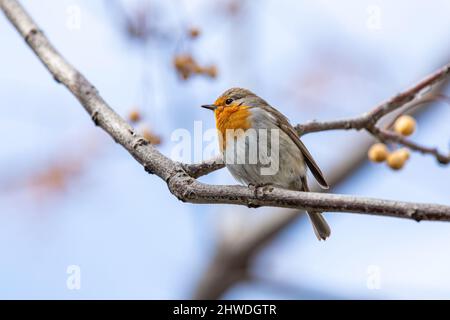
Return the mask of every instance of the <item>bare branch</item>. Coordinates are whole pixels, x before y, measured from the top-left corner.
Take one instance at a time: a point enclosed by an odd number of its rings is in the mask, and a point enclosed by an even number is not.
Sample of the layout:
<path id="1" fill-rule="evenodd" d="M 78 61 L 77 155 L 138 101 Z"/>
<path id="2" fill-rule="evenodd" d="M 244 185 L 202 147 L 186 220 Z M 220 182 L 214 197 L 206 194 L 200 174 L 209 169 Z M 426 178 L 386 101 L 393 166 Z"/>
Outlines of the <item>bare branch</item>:
<path id="1" fill-rule="evenodd" d="M 304 124 L 300 124 L 295 126 L 300 136 L 308 133 L 331 130 L 354 130 L 369 129 L 375 126 L 380 119 L 386 115 L 402 107 L 422 95 L 426 91 L 431 90 L 432 86 L 447 78 L 450 73 L 450 63 L 423 79 L 413 86 L 401 93 L 375 107 L 373 110 L 360 116 L 354 118 L 325 122 L 320 122 L 314 121 Z"/>
<path id="2" fill-rule="evenodd" d="M 138 162 L 142 164 L 147 172 L 157 175 L 166 182 L 171 192 L 180 200 L 195 203 L 222 203 L 244 205 L 251 207 L 262 206 L 271 206 L 319 211 L 350 212 L 399 217 L 420 220 L 435 220 L 450 221 L 450 206 L 431 204 L 424 204 L 375 199 L 345 195 L 309 193 L 272 188 L 257 188 L 253 190 L 242 186 L 223 186 L 203 184 L 191 177 L 185 170 L 185 165 L 173 161 L 162 154 L 146 140 L 141 136 L 105 102 L 93 85 L 58 53 L 35 23 L 16 0 L 0 0 L 0 6 L 8 18 L 53 76 L 56 81 L 65 85 L 80 102 L 96 124 L 108 133 L 115 141 L 123 146 Z M 411 101 L 418 92 L 402 94 L 381 105 L 373 114 L 376 119 L 403 103 Z M 447 74 L 450 67 L 446 66 L 440 76 L 434 75 L 426 81 L 428 86 Z M 421 88 L 425 85 L 417 85 L 417 91 Z"/>
<path id="3" fill-rule="evenodd" d="M 372 128 L 369 131 L 382 142 L 395 142 L 411 149 L 412 150 L 417 151 L 424 154 L 429 154 L 435 156 L 436 160 L 440 163 L 444 165 L 450 163 L 450 154 L 446 155 L 442 153 L 435 147 L 429 147 L 421 145 L 402 136 L 392 131 L 376 127 Z"/>
<path id="4" fill-rule="evenodd" d="M 433 220 L 450 221 L 450 207 L 443 205 L 404 202 L 334 194 L 325 194 L 309 192 L 302 192 L 270 187 L 258 187 L 254 189 L 242 186 L 216 185 L 203 184 L 184 174 L 177 173 L 169 179 L 168 183 L 172 193 L 182 201 L 193 203 L 208 204 L 206 203 L 236 204 L 251 207 L 267 206 L 302 209 L 309 211 L 345 212 L 362 213 L 413 219 L 417 221 L 424 220 Z"/>
<path id="5" fill-rule="evenodd" d="M 386 115 L 401 108 L 419 97 L 427 91 L 433 86 L 447 78 L 450 73 L 450 63 L 443 67 L 403 92 L 376 107 L 370 112 L 354 118 L 325 122 L 320 122 L 314 121 L 304 124 L 297 125 L 296 129 L 299 135 L 315 132 L 331 130 L 359 130 L 364 129 L 374 136 L 374 137 L 383 142 L 395 142 L 401 144 L 421 153 L 434 155 L 440 164 L 446 164 L 450 163 L 450 153 L 446 155 L 439 152 L 436 148 L 432 148 L 420 145 L 392 131 L 381 129 L 376 126 L 379 120 Z"/>
<path id="6" fill-rule="evenodd" d="M 198 178 L 204 175 L 206 175 L 214 171 L 224 168 L 225 166 L 224 162 L 221 156 L 218 156 L 214 158 L 203 162 L 198 164 L 183 164 L 183 166 L 185 170 L 190 176 L 194 178 Z"/>

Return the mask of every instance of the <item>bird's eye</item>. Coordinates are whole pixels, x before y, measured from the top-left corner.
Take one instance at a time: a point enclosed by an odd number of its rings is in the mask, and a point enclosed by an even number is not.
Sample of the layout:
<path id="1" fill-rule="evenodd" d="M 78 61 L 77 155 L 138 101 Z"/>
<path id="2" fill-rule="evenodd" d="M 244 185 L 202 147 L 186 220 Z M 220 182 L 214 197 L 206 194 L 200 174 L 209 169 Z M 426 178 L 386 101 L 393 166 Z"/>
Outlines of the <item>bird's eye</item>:
<path id="1" fill-rule="evenodd" d="M 225 101 L 226 105 L 228 105 L 232 103 L 233 101 L 234 100 L 230 98 Z"/>

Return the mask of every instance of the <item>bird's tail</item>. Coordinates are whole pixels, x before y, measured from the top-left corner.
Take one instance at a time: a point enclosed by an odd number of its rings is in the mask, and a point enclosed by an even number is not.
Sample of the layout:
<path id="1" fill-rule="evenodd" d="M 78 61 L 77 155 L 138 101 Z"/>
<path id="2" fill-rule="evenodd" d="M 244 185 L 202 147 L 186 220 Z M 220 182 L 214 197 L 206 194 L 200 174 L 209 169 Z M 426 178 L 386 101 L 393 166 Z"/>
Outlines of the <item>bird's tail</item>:
<path id="1" fill-rule="evenodd" d="M 317 212 L 307 212 L 313 226 L 314 231 L 319 241 L 321 240 L 325 240 L 330 236 L 331 232 L 331 230 L 328 224 L 322 214 L 323 213 Z"/>
<path id="2" fill-rule="evenodd" d="M 323 216 L 321 212 L 317 212 L 311 211 L 313 212 L 307 212 L 313 226 L 314 231 L 319 241 L 321 240 L 325 240 L 330 236 L 331 232 L 331 230 L 328 224 Z M 301 179 L 302 185 L 301 189 L 305 192 L 309 192 L 309 189 L 306 176 L 302 176 Z"/>

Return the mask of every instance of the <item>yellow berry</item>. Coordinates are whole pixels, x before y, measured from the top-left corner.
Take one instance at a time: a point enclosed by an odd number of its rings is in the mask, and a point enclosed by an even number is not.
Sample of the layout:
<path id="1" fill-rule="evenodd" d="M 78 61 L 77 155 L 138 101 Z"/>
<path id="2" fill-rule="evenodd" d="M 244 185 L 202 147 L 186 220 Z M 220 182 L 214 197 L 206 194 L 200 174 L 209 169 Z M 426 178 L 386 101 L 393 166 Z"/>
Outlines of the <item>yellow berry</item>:
<path id="1" fill-rule="evenodd" d="M 398 152 L 406 159 L 404 160 L 408 160 L 410 157 L 410 152 L 408 148 L 402 148 L 397 151 Z"/>
<path id="2" fill-rule="evenodd" d="M 141 119 L 141 112 L 140 114 L 139 110 L 135 109 L 131 111 L 130 112 L 128 116 L 129 120 L 134 123 L 139 122 Z"/>
<path id="3" fill-rule="evenodd" d="M 150 143 L 154 145 L 158 145 L 161 144 L 161 138 L 157 135 L 152 132 L 147 126 L 143 126 L 145 127 L 141 128 L 141 133 L 144 138 L 145 139 Z"/>
<path id="4" fill-rule="evenodd" d="M 386 145 L 382 143 L 374 143 L 376 144 L 372 145 L 368 152 L 368 157 L 371 161 L 376 162 L 384 162 L 388 156 L 390 154 Z"/>
<path id="5" fill-rule="evenodd" d="M 398 133 L 404 136 L 408 136 L 412 134 L 415 130 L 416 126 L 416 122 L 414 118 L 408 115 L 402 115 L 395 121 L 394 126 L 394 130 Z"/>
<path id="6" fill-rule="evenodd" d="M 193 38 L 197 38 L 200 34 L 200 29 L 195 27 L 193 27 L 188 30 L 189 34 L 190 37 Z"/>
<path id="7" fill-rule="evenodd" d="M 402 168 L 406 162 L 407 158 L 405 157 L 405 153 L 401 150 L 397 150 L 388 155 L 387 159 L 387 163 L 390 168 L 396 170 L 398 170 Z"/>

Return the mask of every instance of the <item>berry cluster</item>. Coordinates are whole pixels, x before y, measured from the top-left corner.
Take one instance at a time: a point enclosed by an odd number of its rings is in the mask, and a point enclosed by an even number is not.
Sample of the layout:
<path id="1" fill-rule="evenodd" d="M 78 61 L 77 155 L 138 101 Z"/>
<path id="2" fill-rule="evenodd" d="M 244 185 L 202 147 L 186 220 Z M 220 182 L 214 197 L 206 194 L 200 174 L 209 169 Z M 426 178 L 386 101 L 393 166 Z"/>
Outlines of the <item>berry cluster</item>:
<path id="1" fill-rule="evenodd" d="M 174 57 L 174 66 L 177 72 L 183 80 L 187 80 L 190 77 L 195 74 L 200 75 L 205 75 L 211 78 L 215 78 L 217 75 L 217 69 L 215 65 L 207 66 L 203 66 L 199 65 L 197 61 L 189 54 L 181 54 Z"/>
<path id="2" fill-rule="evenodd" d="M 217 68 L 215 65 L 203 66 L 194 58 L 192 54 L 188 53 L 188 52 L 180 54 L 175 55 L 173 62 L 174 67 L 181 79 L 185 80 L 189 79 L 192 75 L 201 75 L 213 78 L 217 78 Z M 187 32 L 187 40 L 188 44 L 201 35 L 200 29 L 195 27 L 191 27 Z"/>
<path id="3" fill-rule="evenodd" d="M 401 148 L 393 151 L 389 151 L 388 147 L 383 143 L 376 143 L 372 145 L 368 152 L 368 158 L 372 161 L 378 163 L 386 162 L 389 167 L 394 170 L 399 170 L 404 167 L 405 163 L 410 157 L 410 151 L 406 148 Z M 409 136 L 415 131 L 416 127 L 416 122 L 414 118 L 408 115 L 401 115 L 394 123 L 393 128 L 395 132 L 404 136 Z"/>

